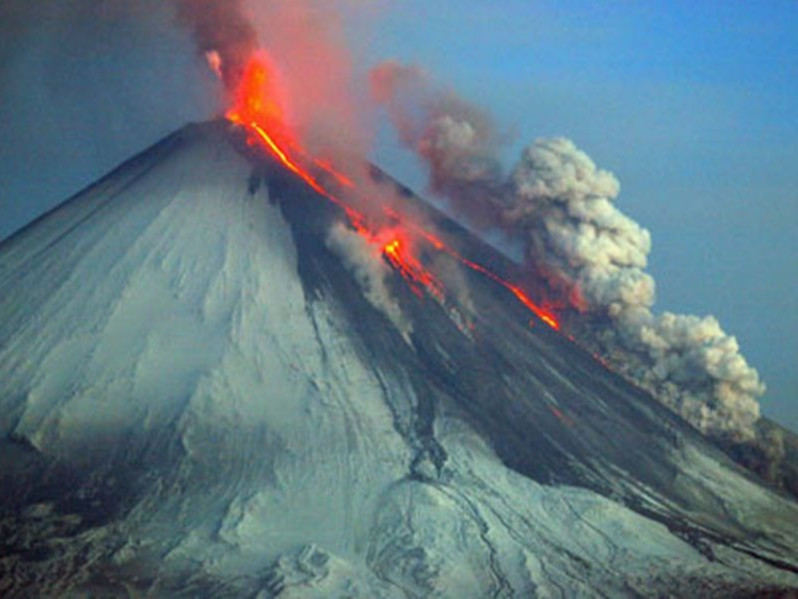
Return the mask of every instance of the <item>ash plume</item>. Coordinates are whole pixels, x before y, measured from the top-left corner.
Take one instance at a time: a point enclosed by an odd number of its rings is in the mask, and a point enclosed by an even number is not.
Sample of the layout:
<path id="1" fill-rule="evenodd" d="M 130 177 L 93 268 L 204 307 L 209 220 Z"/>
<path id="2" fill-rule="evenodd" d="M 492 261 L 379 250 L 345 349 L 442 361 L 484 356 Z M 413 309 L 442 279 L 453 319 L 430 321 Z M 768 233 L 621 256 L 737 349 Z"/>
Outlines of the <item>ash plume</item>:
<path id="1" fill-rule="evenodd" d="M 207 57 L 210 62 L 217 62 L 216 66 L 227 89 L 232 91 L 238 82 L 248 59 L 257 47 L 257 32 L 244 13 L 241 0 L 228 0 L 221 2 L 214 0 L 175 0 L 175 4 L 178 22 L 185 26 L 191 31 L 199 52 Z"/>
<path id="2" fill-rule="evenodd" d="M 654 279 L 644 271 L 651 246 L 650 234 L 613 204 L 621 188 L 613 174 L 597 168 L 591 159 L 566 138 L 538 140 L 523 152 L 522 158 L 513 171 L 504 218 L 513 232 L 524 237 L 529 265 L 541 265 L 548 278 L 573 290 L 569 295 L 576 308 L 605 316 L 590 332 L 615 367 L 624 372 L 705 433 L 720 436 L 729 435 L 739 440 L 752 440 L 759 415 L 758 397 L 765 391 L 756 371 L 742 357 L 736 340 L 724 332 L 715 318 L 670 314 L 654 315 L 651 310 L 655 300 Z"/>
<path id="3" fill-rule="evenodd" d="M 654 302 L 654 279 L 644 271 L 651 246 L 650 234 L 615 207 L 613 201 L 621 190 L 618 181 L 611 173 L 597 168 L 591 159 L 567 139 L 539 140 L 526 149 L 512 173 L 506 207 L 503 213 L 504 220 L 516 234 L 523 235 L 529 264 L 542 264 L 544 273 L 555 287 L 564 284 L 572 288 L 571 303 L 580 308 L 601 306 L 613 317 L 628 309 L 650 307 Z"/>
<path id="4" fill-rule="evenodd" d="M 502 139 L 488 114 L 436 83 L 423 70 L 388 60 L 373 68 L 370 79 L 374 100 L 385 108 L 402 141 L 428 164 L 431 190 L 449 199 L 454 210 L 472 223 L 484 227 L 499 226 L 524 244 L 526 263 L 578 311 L 588 314 L 589 336 L 611 363 L 706 433 L 750 440 L 759 414 L 758 399 L 765 387 L 740 353 L 736 340 L 725 333 L 714 318 L 652 313 L 656 285 L 646 270 L 651 243 L 650 234 L 613 204 L 621 188 L 613 174 L 597 168 L 591 159 L 566 138 L 539 140 L 525 150 L 509 177 L 503 174 L 497 155 Z M 315 153 L 345 155 L 348 148 L 364 149 L 364 139 L 350 139 L 358 128 L 351 98 L 344 92 L 352 68 L 333 12 L 308 3 L 275 0 L 264 5 L 264 43 L 286 69 L 292 112 Z M 179 18 L 191 27 L 201 53 L 215 52 L 226 86 L 234 85 L 245 61 L 257 45 L 256 29 L 243 13 L 241 1 L 219 4 L 204 0 L 177 0 Z M 400 312 L 387 293 L 381 259 L 343 228 L 330 232 L 330 247 L 342 256 L 366 292 L 367 297 L 397 324 Z M 328 58 L 321 67 L 317 58 L 320 54 Z"/>
<path id="5" fill-rule="evenodd" d="M 755 369 L 746 362 L 734 337 L 725 333 L 715 318 L 653 313 L 655 281 L 646 270 L 651 244 L 650 233 L 614 205 L 621 187 L 614 175 L 597 167 L 590 157 L 566 138 L 540 139 L 525 149 L 509 176 L 502 175 L 497 152 L 501 140 L 486 115 L 451 92 L 441 90 L 419 69 L 388 61 L 372 70 L 372 90 L 375 100 L 385 107 L 401 141 L 428 164 L 431 189 L 449 199 L 459 216 L 474 225 L 498 225 L 511 239 L 520 240 L 525 248 L 525 264 L 558 300 L 565 300 L 574 311 L 573 328 L 617 370 L 625 374 L 706 434 L 741 441 L 753 440 L 759 415 L 758 397 L 766 390 Z"/>
<path id="6" fill-rule="evenodd" d="M 497 196 L 502 175 L 499 161 L 496 156 L 501 140 L 490 117 L 485 111 L 461 98 L 454 92 L 440 87 L 420 68 L 401 64 L 394 61 L 384 61 L 372 69 L 370 75 L 372 95 L 375 101 L 385 109 L 402 142 L 424 159 L 429 168 L 430 188 L 449 199 L 457 210 L 467 213 L 472 223 L 487 226 L 495 224 L 499 216 Z"/>
<path id="7" fill-rule="evenodd" d="M 757 398 L 766 391 L 755 369 L 749 366 L 741 354 L 736 339 L 724 332 L 715 318 L 666 313 L 656 316 L 645 309 L 636 314 L 628 313 L 620 316 L 613 331 L 619 330 L 622 337 L 621 347 L 636 349 L 629 360 L 615 360 L 621 369 L 703 432 L 719 437 L 730 436 L 737 441 L 749 441 L 755 438 L 755 425 L 760 416 Z M 617 344 L 610 342 L 607 347 L 610 351 Z"/>
<path id="8" fill-rule="evenodd" d="M 381 246 L 370 244 L 368 240 L 342 223 L 335 223 L 331 228 L 326 239 L 327 247 L 341 259 L 345 267 L 351 272 L 370 304 L 387 317 L 406 339 L 412 331 L 412 325 L 403 314 L 399 305 L 388 289 L 387 280 L 392 271 L 383 260 Z"/>

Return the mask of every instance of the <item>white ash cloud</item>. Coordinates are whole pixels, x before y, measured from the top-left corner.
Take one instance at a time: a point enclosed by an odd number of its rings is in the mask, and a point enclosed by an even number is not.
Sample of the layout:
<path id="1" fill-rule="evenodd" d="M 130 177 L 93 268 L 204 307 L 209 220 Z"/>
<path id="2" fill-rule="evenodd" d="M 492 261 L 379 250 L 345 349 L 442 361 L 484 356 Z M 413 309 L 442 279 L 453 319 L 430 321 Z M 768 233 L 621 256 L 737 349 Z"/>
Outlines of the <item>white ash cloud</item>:
<path id="1" fill-rule="evenodd" d="M 653 313 L 655 281 L 646 271 L 651 244 L 651 234 L 623 212 L 614 204 L 621 187 L 612 173 L 598 168 L 588 155 L 566 138 L 540 139 L 525 149 L 509 176 L 502 175 L 497 150 L 501 141 L 488 117 L 467 102 L 433 84 L 421 70 L 386 61 L 372 71 L 372 86 L 375 99 L 385 106 L 402 142 L 428 163 L 431 189 L 448 198 L 461 217 L 476 225 L 498 225 L 514 239 L 522 240 L 527 265 L 584 317 L 575 319 L 575 327 L 581 329 L 614 367 L 629 376 L 703 432 L 742 441 L 754 438 L 754 425 L 759 418 L 758 398 L 766 391 L 757 373 L 740 353 L 736 339 L 724 332 L 715 318 Z"/>
<path id="2" fill-rule="evenodd" d="M 740 353 L 736 339 L 723 331 L 716 318 L 666 313 L 657 316 L 647 309 L 623 312 L 614 322 L 614 327 L 594 327 L 592 332 L 614 367 L 651 392 L 661 401 L 705 433 L 738 441 L 749 441 L 755 438 L 755 425 L 761 416 L 757 399 L 766 390 L 756 370 L 749 365 Z"/>
<path id="3" fill-rule="evenodd" d="M 611 173 L 597 168 L 591 159 L 568 139 L 558 138 L 537 141 L 525 150 L 511 177 L 511 192 L 506 196 L 508 204 L 503 216 L 513 231 L 524 236 L 528 260 L 532 264 L 542 264 L 555 285 L 563 281 L 577 288 L 587 306 L 605 307 L 613 317 L 631 307 L 650 307 L 654 302 L 654 279 L 644 271 L 651 246 L 650 234 L 612 204 L 620 190 L 620 184 Z"/>
<path id="4" fill-rule="evenodd" d="M 406 339 L 412 331 L 412 325 L 403 313 L 398 303 L 388 289 L 387 281 L 392 271 L 383 259 L 381 246 L 370 243 L 365 237 L 341 223 L 335 223 L 330 229 L 326 242 L 329 249 L 339 257 L 344 265 L 353 275 L 370 304 L 386 316 Z"/>
<path id="5" fill-rule="evenodd" d="M 736 339 L 725 333 L 715 318 L 670 314 L 654 315 L 651 310 L 655 300 L 654 280 L 645 270 L 652 243 L 648 232 L 618 209 L 614 202 L 621 188 L 613 174 L 597 168 L 593 161 L 568 139 L 541 139 L 525 150 L 512 175 L 508 207 L 504 215 L 514 233 L 524 235 L 530 264 L 542 264 L 547 275 L 579 290 L 579 308 L 609 317 L 613 334 L 595 332 L 615 365 L 706 434 L 729 435 L 741 441 L 754 438 L 754 425 L 760 416 L 757 398 L 766 391 L 757 374 L 740 353 Z"/>

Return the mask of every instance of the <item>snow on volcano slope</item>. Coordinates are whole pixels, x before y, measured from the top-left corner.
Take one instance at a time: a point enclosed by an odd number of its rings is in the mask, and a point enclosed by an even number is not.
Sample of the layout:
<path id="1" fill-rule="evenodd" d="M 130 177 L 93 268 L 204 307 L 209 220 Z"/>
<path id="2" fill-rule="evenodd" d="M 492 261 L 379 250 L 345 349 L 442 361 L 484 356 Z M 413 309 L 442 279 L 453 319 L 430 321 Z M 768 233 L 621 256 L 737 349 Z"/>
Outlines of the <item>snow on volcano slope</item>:
<path id="1" fill-rule="evenodd" d="M 0 593 L 10 596 L 84 594 L 165 596 L 404 597 L 716 595 L 798 588 L 798 506 L 744 473 L 682 422 L 550 329 L 528 326 L 529 316 L 499 285 L 467 273 L 476 327 L 468 337 L 437 302 L 415 296 L 397 279 L 391 287 L 414 329 L 407 339 L 364 296 L 357 283 L 325 243 L 336 210 L 266 159 L 253 159 L 225 123 L 210 123 L 181 130 L 0 245 L 0 483 L 6 491 L 1 501 Z M 469 255 L 502 269 L 501 259 L 451 224 L 439 222 Z"/>

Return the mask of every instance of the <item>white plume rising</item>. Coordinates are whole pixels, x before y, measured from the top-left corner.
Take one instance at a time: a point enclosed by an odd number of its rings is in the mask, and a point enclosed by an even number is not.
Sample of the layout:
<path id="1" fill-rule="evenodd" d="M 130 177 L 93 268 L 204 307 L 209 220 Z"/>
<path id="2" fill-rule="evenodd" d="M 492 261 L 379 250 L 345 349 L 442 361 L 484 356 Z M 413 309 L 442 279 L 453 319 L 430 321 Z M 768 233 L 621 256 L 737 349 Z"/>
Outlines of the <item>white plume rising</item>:
<path id="1" fill-rule="evenodd" d="M 558 138 L 548 140 L 539 140 L 525 150 L 512 175 L 513 193 L 509 196 L 510 204 L 504 215 L 513 228 L 524 233 L 528 256 L 532 264 L 543 262 L 552 271 L 553 283 L 564 280 L 578 289 L 588 306 L 600 306 L 616 317 L 629 308 L 650 307 L 654 302 L 654 279 L 644 271 L 651 246 L 650 234 L 612 204 L 621 187 L 612 173 L 598 169 L 588 156 L 567 139 Z"/>
<path id="2" fill-rule="evenodd" d="M 406 339 L 412 331 L 412 325 L 403 313 L 398 303 L 389 291 L 386 281 L 392 272 L 383 259 L 381 247 L 370 243 L 365 238 L 341 223 L 335 223 L 329 231 L 326 242 L 329 249 L 339 257 L 346 268 L 351 272 L 370 304 L 385 315 Z"/>
<path id="3" fill-rule="evenodd" d="M 611 173 L 597 168 L 591 159 L 568 139 L 541 139 L 525 150 L 512 175 L 512 190 L 505 216 L 513 231 L 524 233 L 530 263 L 543 265 L 548 277 L 563 282 L 579 291 L 580 308 L 606 314 L 614 325 L 610 331 L 597 332 L 613 364 L 705 433 L 732 437 L 739 441 L 755 438 L 754 425 L 759 418 L 758 397 L 766 391 L 755 369 L 751 367 L 740 353 L 736 339 L 724 332 L 715 318 L 671 314 L 654 315 L 650 310 L 655 300 L 654 279 L 644 271 L 651 246 L 650 234 L 617 208 L 613 202 L 620 190 L 619 182 Z"/>
<path id="4" fill-rule="evenodd" d="M 489 116 L 451 91 L 436 85 L 422 70 L 387 60 L 372 71 L 372 88 L 375 100 L 384 106 L 403 143 L 425 161 L 429 168 L 431 189 L 447 197 L 458 214 L 476 225 L 497 225 L 524 244 L 527 264 L 587 317 L 576 324 L 615 368 L 637 382 L 703 432 L 740 441 L 753 440 L 759 413 L 758 397 L 766 390 L 758 375 L 740 353 L 736 339 L 724 332 L 715 318 L 670 314 L 654 315 L 655 281 L 645 270 L 652 240 L 648 231 L 618 209 L 614 203 L 621 187 L 614 175 L 597 167 L 590 157 L 566 138 L 540 139 L 526 149 L 508 179 L 501 174 L 497 150 L 499 141 Z"/>

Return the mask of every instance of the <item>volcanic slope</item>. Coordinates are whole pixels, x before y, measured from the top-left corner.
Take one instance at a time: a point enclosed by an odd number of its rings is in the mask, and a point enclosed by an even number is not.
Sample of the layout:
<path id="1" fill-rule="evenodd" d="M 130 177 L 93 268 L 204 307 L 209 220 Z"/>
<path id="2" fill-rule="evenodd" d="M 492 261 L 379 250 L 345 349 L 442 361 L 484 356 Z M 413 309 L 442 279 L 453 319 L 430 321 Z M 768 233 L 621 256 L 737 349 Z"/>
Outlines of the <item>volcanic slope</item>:
<path id="1" fill-rule="evenodd" d="M 267 157 L 257 157 L 227 122 L 187 126 L 0 245 L 0 459 L 1 511 L 0 592 L 5 596 L 82 594 L 167 596 L 374 597 L 734 596 L 798 590 L 798 504 L 750 476 L 686 424 L 528 312 L 505 287 L 475 271 L 463 270 L 468 299 L 443 302 L 413 291 L 395 271 L 387 285 L 408 326 L 399 328 L 369 300 L 356 276 L 329 247 L 330 228 L 343 212 Z M 443 238 L 465 256 L 505 275 L 513 265 L 451 222 L 428 210 Z"/>

